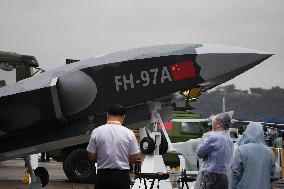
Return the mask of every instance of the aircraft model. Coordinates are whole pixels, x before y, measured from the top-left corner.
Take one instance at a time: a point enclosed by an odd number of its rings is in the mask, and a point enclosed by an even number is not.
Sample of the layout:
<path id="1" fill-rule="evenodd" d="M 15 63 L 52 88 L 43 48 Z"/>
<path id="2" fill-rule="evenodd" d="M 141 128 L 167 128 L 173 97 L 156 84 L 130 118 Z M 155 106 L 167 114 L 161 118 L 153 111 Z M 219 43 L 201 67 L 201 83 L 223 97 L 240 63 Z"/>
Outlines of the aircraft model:
<path id="1" fill-rule="evenodd" d="M 132 49 L 108 54 L 101 56 L 84 60 L 42 73 L 9 85 L 0 88 L 0 161 L 35 153 L 57 149 L 85 142 L 93 128 L 105 122 L 107 107 L 111 104 L 118 103 L 126 107 L 128 113 L 125 125 L 130 128 L 146 126 L 151 118 L 148 101 L 158 101 L 167 104 L 174 103 L 177 99 L 177 93 L 198 87 L 205 91 L 229 80 L 259 64 L 273 54 L 243 48 L 218 45 L 194 44 L 171 44 Z"/>
<path id="2" fill-rule="evenodd" d="M 67 145 L 73 145 L 72 137 L 82 135 L 95 125 L 99 125 L 105 122 L 105 113 L 109 104 L 119 103 L 128 108 L 128 117 L 125 124 L 129 127 L 143 127 L 150 119 L 148 101 L 165 101 L 172 100 L 173 93 L 197 87 L 207 90 L 229 80 L 269 58 L 272 54 L 242 48 L 217 45 L 205 45 L 180 44 L 176 45 L 163 45 L 134 49 L 112 53 L 102 56 L 85 60 L 42 73 L 10 85 L 0 88 L 0 116 L 1 124 L 0 129 L 1 133 L 0 144 L 0 161 L 21 156 L 27 153 L 36 153 L 42 150 L 57 148 Z M 69 138 L 67 144 L 61 141 Z M 84 129 L 81 125 L 87 125 Z M 74 139 L 76 144 L 78 139 Z"/>

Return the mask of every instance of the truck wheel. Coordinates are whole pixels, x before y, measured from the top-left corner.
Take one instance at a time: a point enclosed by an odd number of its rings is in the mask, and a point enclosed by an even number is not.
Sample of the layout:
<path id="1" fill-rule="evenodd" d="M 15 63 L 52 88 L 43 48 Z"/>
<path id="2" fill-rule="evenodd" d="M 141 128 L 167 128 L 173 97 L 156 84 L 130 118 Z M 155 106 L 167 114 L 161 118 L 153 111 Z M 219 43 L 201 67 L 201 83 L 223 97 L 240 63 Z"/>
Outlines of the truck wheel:
<path id="1" fill-rule="evenodd" d="M 88 159 L 88 152 L 83 148 L 79 148 L 70 152 L 67 156 L 63 164 L 63 169 L 66 175 L 70 182 L 89 183 L 94 183 L 95 179 L 96 171 L 95 162 Z"/>
<path id="2" fill-rule="evenodd" d="M 43 188 L 48 184 L 49 180 L 49 175 L 47 170 L 43 167 L 37 167 L 34 171 L 36 177 L 39 177 L 41 182 L 41 185 Z"/>

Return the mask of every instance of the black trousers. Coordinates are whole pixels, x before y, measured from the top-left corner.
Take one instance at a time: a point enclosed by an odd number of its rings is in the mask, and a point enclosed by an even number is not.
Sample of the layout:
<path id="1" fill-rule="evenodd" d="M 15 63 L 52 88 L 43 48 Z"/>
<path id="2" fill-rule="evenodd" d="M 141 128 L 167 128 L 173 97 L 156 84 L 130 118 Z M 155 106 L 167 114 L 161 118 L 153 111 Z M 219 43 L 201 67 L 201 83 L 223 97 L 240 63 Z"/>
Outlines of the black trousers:
<path id="1" fill-rule="evenodd" d="M 226 174 L 210 173 L 212 172 L 201 171 L 203 172 L 199 172 L 194 188 L 197 189 L 228 189 L 228 179 Z"/>
<path id="2" fill-rule="evenodd" d="M 97 171 L 97 175 L 94 188 L 97 189 L 130 189 L 130 183 L 129 170 L 110 169 L 100 169 Z"/>

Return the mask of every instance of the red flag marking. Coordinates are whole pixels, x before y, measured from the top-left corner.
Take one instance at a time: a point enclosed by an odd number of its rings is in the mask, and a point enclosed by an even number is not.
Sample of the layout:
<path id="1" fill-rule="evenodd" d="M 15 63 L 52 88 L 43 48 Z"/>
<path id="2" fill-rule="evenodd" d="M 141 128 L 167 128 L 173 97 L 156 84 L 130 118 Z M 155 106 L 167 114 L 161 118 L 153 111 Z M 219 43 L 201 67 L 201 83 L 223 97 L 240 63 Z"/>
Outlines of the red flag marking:
<path id="1" fill-rule="evenodd" d="M 195 77 L 196 75 L 195 69 L 191 60 L 189 60 L 187 61 L 181 62 L 169 65 L 170 67 L 171 75 L 172 73 L 173 80 L 180 80 L 188 78 Z"/>

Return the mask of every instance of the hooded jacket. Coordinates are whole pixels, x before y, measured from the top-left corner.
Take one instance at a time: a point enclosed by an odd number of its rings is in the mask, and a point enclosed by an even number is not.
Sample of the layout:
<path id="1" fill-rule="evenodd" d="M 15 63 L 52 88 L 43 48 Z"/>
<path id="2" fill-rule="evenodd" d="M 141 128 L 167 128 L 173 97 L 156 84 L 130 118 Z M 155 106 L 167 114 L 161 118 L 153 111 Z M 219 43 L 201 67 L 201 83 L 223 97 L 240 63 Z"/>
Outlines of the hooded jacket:
<path id="1" fill-rule="evenodd" d="M 274 158 L 272 150 L 265 145 L 264 135 L 263 130 L 263 126 L 259 123 L 251 122 L 248 126 L 243 135 L 241 139 L 237 141 L 239 146 L 235 153 L 235 156 L 231 168 L 232 168 L 232 172 L 231 189 L 271 189 L 270 180 L 274 173 L 275 166 L 274 162 Z"/>

